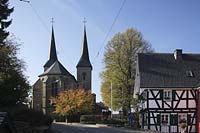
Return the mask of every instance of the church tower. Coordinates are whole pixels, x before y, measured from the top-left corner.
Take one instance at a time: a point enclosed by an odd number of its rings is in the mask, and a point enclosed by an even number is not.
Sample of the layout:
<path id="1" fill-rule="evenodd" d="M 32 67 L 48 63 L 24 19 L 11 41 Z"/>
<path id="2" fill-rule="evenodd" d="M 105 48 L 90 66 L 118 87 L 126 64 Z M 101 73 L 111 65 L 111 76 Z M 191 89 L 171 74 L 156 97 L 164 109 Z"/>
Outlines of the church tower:
<path id="1" fill-rule="evenodd" d="M 91 82 L 92 78 L 92 66 L 90 62 L 88 48 L 87 40 L 86 29 L 85 24 L 84 26 L 84 36 L 83 40 L 82 53 L 81 57 L 76 67 L 77 69 L 77 77 L 78 87 L 81 88 L 85 89 L 86 90 L 90 90 L 91 92 L 91 86 L 92 86 Z"/>

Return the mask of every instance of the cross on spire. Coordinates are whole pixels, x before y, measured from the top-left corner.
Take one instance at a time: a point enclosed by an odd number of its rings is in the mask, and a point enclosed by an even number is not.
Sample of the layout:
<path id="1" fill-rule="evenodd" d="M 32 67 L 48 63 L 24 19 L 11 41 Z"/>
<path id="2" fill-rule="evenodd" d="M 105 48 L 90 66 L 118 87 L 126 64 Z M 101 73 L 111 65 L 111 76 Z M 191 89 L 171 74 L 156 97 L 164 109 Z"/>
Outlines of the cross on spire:
<path id="1" fill-rule="evenodd" d="M 54 23 L 55 22 L 53 17 L 52 17 L 50 22 L 52 23 L 52 27 Z"/>

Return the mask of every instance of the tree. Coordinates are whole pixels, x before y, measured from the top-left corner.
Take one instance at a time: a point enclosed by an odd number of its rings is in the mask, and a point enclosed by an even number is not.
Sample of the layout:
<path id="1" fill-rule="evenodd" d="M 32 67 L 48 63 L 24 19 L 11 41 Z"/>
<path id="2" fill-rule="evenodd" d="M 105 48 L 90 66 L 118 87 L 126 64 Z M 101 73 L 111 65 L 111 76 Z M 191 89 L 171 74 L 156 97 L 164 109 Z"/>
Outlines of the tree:
<path id="1" fill-rule="evenodd" d="M 17 55 L 19 48 L 18 49 L 19 45 L 13 40 L 15 39 L 11 39 L 6 41 L 5 42 L 6 45 L 5 45 L 0 48 L 0 107 L 5 106 L 12 106 L 17 104 L 15 103 L 18 103 L 23 102 L 28 95 L 29 90 L 30 86 L 27 80 L 27 77 L 24 75 L 23 70 L 25 69 L 24 66 L 24 62 L 20 59 L 17 56 Z"/>
<path id="2" fill-rule="evenodd" d="M 8 20 L 9 15 L 12 13 L 14 8 L 9 8 L 8 5 L 8 0 L 0 0 L 0 107 L 11 106 L 16 105 L 16 103 L 18 103 L 23 102 L 28 95 L 29 87 L 30 89 L 29 84 L 26 77 L 23 72 L 24 68 L 24 62 L 20 59 L 17 56 L 19 49 L 19 43 L 14 40 L 16 40 L 13 36 L 9 36 L 9 32 L 5 29 L 11 24 L 11 20 Z"/>
<path id="3" fill-rule="evenodd" d="M 57 97 L 53 97 L 50 99 L 52 104 L 54 105 L 55 109 L 54 113 L 59 115 L 60 116 L 69 116 L 79 114 L 79 115 L 82 114 L 87 113 L 92 111 L 92 106 L 94 103 L 94 98 L 90 91 L 86 91 L 83 89 L 71 89 L 69 90 L 60 92 Z"/>
<path id="4" fill-rule="evenodd" d="M 9 31 L 8 33 L 5 29 L 9 27 L 12 21 L 13 20 L 7 20 L 11 13 L 13 12 L 14 8 L 9 8 L 8 5 L 9 7 L 8 1 L 10 0 L 0 0 L 0 41 L 1 45 L 3 43 L 5 43 L 5 39 L 8 37 L 9 33 Z"/>
<path id="5" fill-rule="evenodd" d="M 123 33 L 118 33 L 108 42 L 105 53 L 104 54 L 104 60 L 105 67 L 103 72 L 101 72 L 100 76 L 102 80 L 101 90 L 101 94 L 104 102 L 107 106 L 111 108 L 111 104 L 113 110 L 117 110 L 122 109 L 124 114 L 126 115 L 129 110 L 130 112 L 130 107 L 134 100 L 133 101 L 134 86 L 135 74 L 137 53 L 142 52 L 151 52 L 153 51 L 149 44 L 144 40 L 141 33 L 131 28 L 127 30 Z M 110 103 L 111 99 L 111 94 L 112 96 L 112 104 Z M 112 95 L 111 92 L 111 88 L 112 90 Z"/>

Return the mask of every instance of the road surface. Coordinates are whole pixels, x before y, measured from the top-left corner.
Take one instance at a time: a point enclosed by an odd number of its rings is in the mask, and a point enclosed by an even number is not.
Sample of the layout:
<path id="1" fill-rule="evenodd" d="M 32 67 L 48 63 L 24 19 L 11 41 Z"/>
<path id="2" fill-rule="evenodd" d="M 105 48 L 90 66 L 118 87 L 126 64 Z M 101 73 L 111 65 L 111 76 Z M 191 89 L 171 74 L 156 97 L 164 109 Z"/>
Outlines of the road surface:
<path id="1" fill-rule="evenodd" d="M 109 127 L 105 125 L 94 125 L 84 124 L 80 124 L 76 123 L 78 124 L 72 123 L 74 124 L 64 123 L 53 123 L 51 129 L 51 133 L 155 133 L 153 132 L 141 131 L 137 131 L 123 128 L 119 128 Z"/>

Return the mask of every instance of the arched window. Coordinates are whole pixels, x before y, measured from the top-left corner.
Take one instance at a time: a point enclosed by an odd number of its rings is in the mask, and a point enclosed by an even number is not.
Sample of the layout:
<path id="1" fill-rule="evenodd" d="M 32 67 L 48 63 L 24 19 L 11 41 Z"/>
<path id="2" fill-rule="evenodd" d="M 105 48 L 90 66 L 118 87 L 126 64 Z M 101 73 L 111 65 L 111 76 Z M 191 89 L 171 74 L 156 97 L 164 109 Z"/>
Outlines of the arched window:
<path id="1" fill-rule="evenodd" d="M 52 95 L 53 97 L 57 96 L 58 92 L 58 82 L 53 82 L 52 85 Z"/>
<path id="2" fill-rule="evenodd" d="M 83 80 L 86 80 L 86 73 L 84 73 L 86 72 L 82 73 Z"/>

